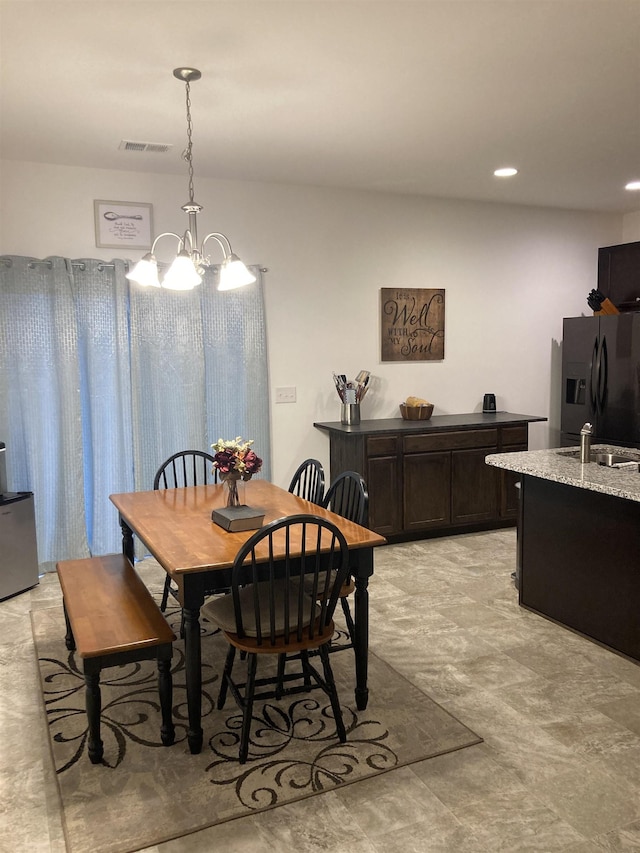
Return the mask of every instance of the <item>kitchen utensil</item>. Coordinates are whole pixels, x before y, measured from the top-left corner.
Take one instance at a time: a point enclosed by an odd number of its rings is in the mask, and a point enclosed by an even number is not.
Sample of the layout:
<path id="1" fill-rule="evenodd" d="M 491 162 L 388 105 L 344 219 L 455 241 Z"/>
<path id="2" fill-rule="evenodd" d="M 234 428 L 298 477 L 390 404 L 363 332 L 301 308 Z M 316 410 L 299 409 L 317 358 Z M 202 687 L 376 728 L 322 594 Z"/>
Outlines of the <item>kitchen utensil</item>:
<path id="1" fill-rule="evenodd" d="M 370 377 L 370 374 L 367 373 L 363 382 L 359 384 L 358 389 L 358 401 L 361 401 L 364 397 L 368 389 L 368 385 Z"/>

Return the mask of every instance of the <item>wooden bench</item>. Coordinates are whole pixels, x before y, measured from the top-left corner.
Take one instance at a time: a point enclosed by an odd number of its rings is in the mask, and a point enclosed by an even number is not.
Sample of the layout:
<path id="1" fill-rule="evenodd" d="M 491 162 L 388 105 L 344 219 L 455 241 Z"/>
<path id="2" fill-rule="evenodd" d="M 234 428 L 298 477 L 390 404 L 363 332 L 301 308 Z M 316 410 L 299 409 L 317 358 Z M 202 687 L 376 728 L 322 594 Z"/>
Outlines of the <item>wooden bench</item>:
<path id="1" fill-rule="evenodd" d="M 171 666 L 173 633 L 143 582 L 124 555 L 115 554 L 90 558 L 57 562 L 57 571 L 62 590 L 66 624 L 66 645 L 69 650 L 77 650 L 83 661 L 89 736 L 88 745 L 89 758 L 93 764 L 101 763 L 103 755 L 103 744 L 100 738 L 100 718 L 101 710 L 100 673 L 103 668 L 157 658 L 159 695 L 162 716 L 161 737 L 165 747 L 173 744 L 175 737 L 172 715 L 172 687 Z"/>

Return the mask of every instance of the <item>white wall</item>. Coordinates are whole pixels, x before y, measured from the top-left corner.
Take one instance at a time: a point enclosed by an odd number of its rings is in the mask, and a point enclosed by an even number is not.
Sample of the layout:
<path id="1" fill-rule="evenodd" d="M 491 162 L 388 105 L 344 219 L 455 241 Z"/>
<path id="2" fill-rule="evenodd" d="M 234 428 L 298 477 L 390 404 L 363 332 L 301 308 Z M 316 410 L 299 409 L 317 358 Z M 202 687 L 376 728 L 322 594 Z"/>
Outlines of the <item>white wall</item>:
<path id="1" fill-rule="evenodd" d="M 339 420 L 339 405 L 331 375 L 333 370 L 353 376 L 361 369 L 370 369 L 375 379 L 362 407 L 363 418 L 397 417 L 398 403 L 412 393 L 435 402 L 435 414 L 480 411 L 483 393 L 495 392 L 499 409 L 548 417 L 550 423 L 531 426 L 531 447 L 555 446 L 558 442 L 560 381 L 559 356 L 563 317 L 589 313 L 585 297 L 596 284 L 598 247 L 623 242 L 623 227 L 632 232 L 636 220 L 617 216 L 317 188 L 196 179 L 196 198 L 205 208 L 198 221 L 202 236 L 213 229 L 225 232 L 244 261 L 268 267 L 266 290 L 271 389 L 274 481 L 285 487 L 299 460 L 314 455 L 329 467 L 328 439 L 312 426 L 313 422 Z M 179 208 L 187 199 L 187 178 L 128 172 L 117 172 L 4 161 L 0 177 L 0 253 L 21 255 L 112 258 L 113 250 L 95 249 L 93 199 L 153 203 L 155 232 L 186 229 L 186 216 Z M 446 288 L 446 356 L 441 363 L 380 363 L 379 288 L 398 287 Z M 275 387 L 296 386 L 296 404 L 274 404 Z"/>
<path id="2" fill-rule="evenodd" d="M 623 217 L 623 234 L 621 242 L 624 243 L 640 241 L 640 211 L 628 214 Z"/>

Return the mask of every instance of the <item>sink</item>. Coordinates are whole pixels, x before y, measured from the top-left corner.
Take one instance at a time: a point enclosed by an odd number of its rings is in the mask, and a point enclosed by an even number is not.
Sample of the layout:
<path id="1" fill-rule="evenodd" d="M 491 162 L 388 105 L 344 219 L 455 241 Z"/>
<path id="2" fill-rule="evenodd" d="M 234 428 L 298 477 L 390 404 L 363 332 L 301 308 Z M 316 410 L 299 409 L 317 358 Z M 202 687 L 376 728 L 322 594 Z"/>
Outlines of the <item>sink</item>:
<path id="1" fill-rule="evenodd" d="M 620 464 L 632 462 L 637 463 L 638 461 L 638 454 L 628 455 L 604 452 L 596 452 L 595 457 L 597 464 L 609 467 L 613 467 Z"/>
<path id="2" fill-rule="evenodd" d="M 556 451 L 557 455 L 563 456 L 570 459 L 580 459 L 580 449 L 573 449 L 571 450 L 560 450 Z M 590 458 L 591 462 L 596 462 L 596 451 L 591 451 Z"/>
<path id="3" fill-rule="evenodd" d="M 623 450 L 617 453 L 598 450 L 592 450 L 590 454 L 590 461 L 607 467 L 611 467 L 628 462 L 633 462 L 640 463 L 640 452 L 632 450 L 626 452 Z M 563 456 L 572 459 L 580 459 L 580 449 L 571 449 L 569 450 L 556 450 L 557 455 Z"/>

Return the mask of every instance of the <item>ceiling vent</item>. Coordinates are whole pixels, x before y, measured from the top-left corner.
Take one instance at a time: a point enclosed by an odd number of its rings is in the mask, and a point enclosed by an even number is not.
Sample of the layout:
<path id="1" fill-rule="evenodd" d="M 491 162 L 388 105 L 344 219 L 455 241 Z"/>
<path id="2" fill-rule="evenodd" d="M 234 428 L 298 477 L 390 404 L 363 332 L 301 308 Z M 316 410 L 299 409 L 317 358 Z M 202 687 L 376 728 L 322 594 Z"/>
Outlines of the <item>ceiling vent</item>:
<path id="1" fill-rule="evenodd" d="M 163 153 L 170 151 L 173 146 L 169 144 L 132 141 L 128 140 L 122 140 L 119 146 L 119 150 L 140 152 Z"/>

